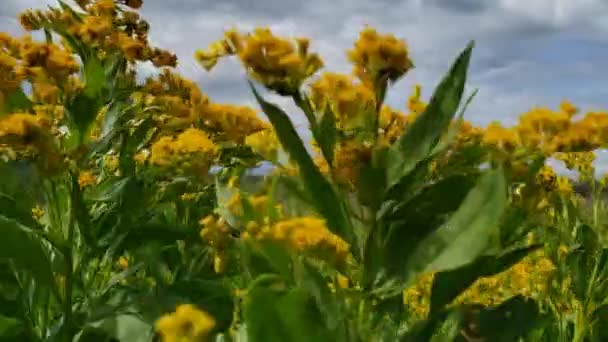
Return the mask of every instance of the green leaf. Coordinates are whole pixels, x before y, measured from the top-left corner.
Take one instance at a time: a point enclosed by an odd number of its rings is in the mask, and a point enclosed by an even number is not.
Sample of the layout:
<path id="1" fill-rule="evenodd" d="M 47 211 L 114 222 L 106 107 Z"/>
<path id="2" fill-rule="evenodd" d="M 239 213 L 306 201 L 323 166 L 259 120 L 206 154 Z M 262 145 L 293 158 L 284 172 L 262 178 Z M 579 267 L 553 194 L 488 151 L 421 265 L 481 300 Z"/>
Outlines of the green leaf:
<path id="1" fill-rule="evenodd" d="M 547 317 L 540 312 L 538 304 L 533 300 L 524 298 L 523 296 L 515 296 L 494 308 L 487 308 L 480 311 L 477 318 L 479 329 L 478 333 L 483 339 L 488 341 L 505 342 L 518 341 L 525 338 L 532 331 L 541 327 L 547 323 Z"/>
<path id="2" fill-rule="evenodd" d="M 446 271 L 436 273 L 434 277 L 431 292 L 430 315 L 434 314 L 450 303 L 477 280 L 482 277 L 488 277 L 502 272 L 508 269 L 529 254 L 541 247 L 540 244 L 528 247 L 520 248 L 498 255 L 484 255 L 477 258 L 472 262 L 458 268 Z"/>
<path id="3" fill-rule="evenodd" d="M 380 215 L 380 227 L 370 233 L 369 241 L 366 245 L 364 274 L 366 279 L 364 283 L 369 284 L 373 282 L 377 284 L 390 279 L 405 279 L 407 272 L 404 266 L 417 245 L 431 234 L 441 227 L 451 213 L 456 211 L 475 184 L 477 179 L 477 175 L 457 175 L 439 181 L 424 187 L 404 202 L 387 203 Z"/>
<path id="4" fill-rule="evenodd" d="M 264 100 L 258 93 L 254 86 L 250 82 L 250 87 L 262 109 L 271 122 L 283 147 L 296 162 L 298 164 L 303 181 L 307 190 L 311 194 L 315 208 L 325 219 L 330 230 L 344 239 L 352 245 L 355 243 L 355 237 L 350 224 L 347 218 L 341 201 L 331 184 L 321 173 L 315 165 L 303 144 L 287 114 L 277 106 Z M 356 252 L 356 248 L 352 249 Z"/>
<path id="5" fill-rule="evenodd" d="M 22 322 L 16 318 L 8 317 L 0 315 L 0 341 L 7 340 L 9 338 L 13 338 L 18 341 L 20 335 L 23 331 L 24 327 Z"/>
<path id="6" fill-rule="evenodd" d="M 458 115 L 456 123 L 448 129 L 446 135 L 433 149 L 431 153 L 434 156 L 440 153 L 445 151 L 456 138 L 458 133 L 461 126 L 464 121 L 464 115 L 468 107 L 477 93 L 479 89 L 475 89 L 474 91 L 467 99 L 459 114 Z"/>
<path id="7" fill-rule="evenodd" d="M 40 241 L 38 236 L 29 229 L 16 221 L 0 215 L 0 231 L 2 231 L 2 239 L 0 239 L 0 259 L 11 259 L 19 269 L 28 271 L 37 281 L 38 286 L 39 285 L 56 291 L 51 262 L 46 249 Z"/>
<path id="8" fill-rule="evenodd" d="M 503 169 L 496 169 L 488 172 L 480 178 L 478 183 L 467 196 L 458 210 L 443 227 L 430 236 L 418 246 L 417 252 L 408 263 L 413 267 L 424 265 L 424 271 L 435 271 L 446 270 L 459 267 L 473 260 L 487 250 L 488 246 L 497 236 L 500 219 L 507 205 L 507 198 L 504 174 Z"/>
<path id="9" fill-rule="evenodd" d="M 425 231 L 421 232 L 428 235 L 411 246 L 413 251 L 402 265 L 402 277 L 404 283 L 392 281 L 377 289 L 380 293 L 387 291 L 389 295 L 394 295 L 400 292 L 403 287 L 422 273 L 445 271 L 465 265 L 484 253 L 491 252 L 498 244 L 498 234 L 499 222 L 507 203 L 506 187 L 503 169 L 490 170 L 480 178 L 476 185 L 468 194 L 455 213 L 451 215 L 447 222 L 438 229 L 429 234 Z M 407 247 L 403 253 L 407 253 Z"/>
<path id="10" fill-rule="evenodd" d="M 318 133 L 316 134 L 316 138 L 319 145 L 325 158 L 330 166 L 332 165 L 334 157 L 334 148 L 337 140 L 336 123 L 335 115 L 328 105 L 326 110 L 320 121 L 318 128 Z"/>
<path id="11" fill-rule="evenodd" d="M 5 98 L 4 105 L 0 114 L 9 114 L 15 112 L 22 111 L 26 111 L 32 108 L 33 103 L 24 92 L 21 87 L 19 87 L 11 93 Z"/>
<path id="12" fill-rule="evenodd" d="M 105 332 L 110 336 L 120 341 L 145 342 L 151 341 L 154 334 L 152 326 L 134 315 L 128 315 L 124 314 L 107 318 L 90 324 L 89 327 L 95 328 Z"/>
<path id="13" fill-rule="evenodd" d="M 245 324 L 247 324 L 248 341 L 255 342 L 275 342 L 292 341 L 297 342 L 320 341 L 340 341 L 330 332 L 321 319 L 319 310 L 313 298 L 304 290 L 298 288 L 288 289 L 285 284 L 275 277 L 262 276 L 255 281 L 249 289 L 244 309 Z"/>
<path id="14" fill-rule="evenodd" d="M 85 63 L 83 72 L 84 74 L 85 86 L 84 93 L 87 97 L 91 97 L 93 98 L 99 96 L 101 92 L 105 85 L 105 71 L 103 66 L 99 59 L 94 57 L 89 57 Z"/>
<path id="15" fill-rule="evenodd" d="M 458 57 L 447 74 L 436 89 L 426 109 L 396 142 L 390 151 L 390 156 L 387 171 L 388 187 L 390 188 L 399 183 L 402 178 L 411 172 L 418 163 L 426 158 L 437 144 L 444 131 L 449 125 L 459 106 L 464 89 L 467 75 L 467 71 L 474 43 L 470 42 L 466 48 Z"/>
<path id="16" fill-rule="evenodd" d="M 330 292 L 326 279 L 323 276 L 310 262 L 303 258 L 298 258 L 297 262 L 294 263 L 294 272 L 296 279 L 296 283 L 302 288 L 308 291 L 315 300 L 317 305 L 322 313 L 327 326 L 331 329 L 336 329 L 340 323 L 344 322 L 344 318 L 340 309 L 337 296 Z"/>
<path id="17" fill-rule="evenodd" d="M 69 147 L 74 148 L 85 142 L 87 138 L 90 128 L 96 117 L 101 107 L 101 102 L 99 98 L 86 95 L 86 93 L 83 93 L 76 96 L 73 101 L 66 106 L 70 127 L 70 142 Z"/>

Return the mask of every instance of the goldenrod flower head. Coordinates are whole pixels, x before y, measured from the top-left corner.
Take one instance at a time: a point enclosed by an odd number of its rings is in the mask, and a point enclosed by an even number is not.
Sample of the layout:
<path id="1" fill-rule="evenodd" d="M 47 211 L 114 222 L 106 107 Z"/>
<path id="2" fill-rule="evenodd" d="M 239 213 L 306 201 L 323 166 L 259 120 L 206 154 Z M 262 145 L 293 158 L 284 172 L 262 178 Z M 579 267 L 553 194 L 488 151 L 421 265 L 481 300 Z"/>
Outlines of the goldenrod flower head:
<path id="1" fill-rule="evenodd" d="M 278 151 L 280 144 L 276 135 L 272 129 L 265 129 L 258 132 L 248 135 L 245 139 L 245 144 L 252 148 L 252 150 L 262 156 L 267 160 L 271 161 L 275 161 L 277 158 Z"/>
<path id="2" fill-rule="evenodd" d="M 45 213 L 43 208 L 41 206 L 37 205 L 36 206 L 32 208 L 32 218 L 33 216 L 36 220 L 40 220 L 43 217 L 44 213 Z"/>
<path id="3" fill-rule="evenodd" d="M 205 125 L 223 139 L 237 143 L 243 143 L 246 137 L 254 133 L 271 128 L 269 124 L 261 120 L 257 113 L 253 108 L 246 106 L 238 106 L 234 105 L 213 103 L 206 107 L 202 115 Z"/>
<path id="4" fill-rule="evenodd" d="M 412 95 L 408 99 L 407 107 L 410 113 L 414 117 L 416 117 L 423 112 L 426 108 L 427 104 L 421 100 L 421 85 L 416 84 L 414 87 Z"/>
<path id="5" fill-rule="evenodd" d="M 215 319 L 207 313 L 190 304 L 183 304 L 178 306 L 175 312 L 162 316 L 156 323 L 156 329 L 160 334 L 164 342 L 205 341 L 212 330 L 215 326 Z"/>
<path id="6" fill-rule="evenodd" d="M 359 37 L 353 49 L 348 51 L 348 58 L 354 66 L 354 74 L 363 81 L 375 84 L 383 79 L 395 82 L 414 66 L 409 57 L 407 45 L 403 40 L 399 40 L 392 34 L 381 35 L 374 29 L 370 27 L 365 27 L 360 33 Z"/>
<path id="7" fill-rule="evenodd" d="M 517 134 L 514 130 L 507 128 L 502 127 L 499 123 L 491 123 L 485 131 L 482 139 L 483 143 L 491 147 L 509 152 L 513 151 L 517 147 L 519 142 L 519 138 Z"/>
<path id="8" fill-rule="evenodd" d="M 217 250 L 223 250 L 225 247 L 229 237 L 230 237 L 230 229 L 229 227 L 223 218 L 216 219 L 214 215 L 209 215 L 200 220 L 199 224 L 203 227 L 200 232 L 200 235 L 204 242 Z"/>
<path id="9" fill-rule="evenodd" d="M 217 147 L 205 132 L 194 128 L 190 128 L 185 131 L 176 137 L 166 136 L 159 138 L 151 147 L 151 151 L 150 160 L 151 164 L 163 167 L 169 166 L 175 162 L 177 169 L 182 167 L 193 170 L 205 173 L 217 151 Z"/>
<path id="10" fill-rule="evenodd" d="M 209 70 L 216 64 L 218 59 L 225 56 L 237 54 L 250 76 L 263 84 L 268 88 L 284 95 L 290 95 L 297 92 L 303 81 L 323 67 L 323 62 L 317 54 L 309 52 L 309 43 L 307 39 L 299 38 L 294 41 L 276 36 L 267 28 L 256 28 L 251 34 L 245 35 L 240 34 L 234 29 L 224 33 L 224 39 L 210 45 L 206 51 L 197 51 L 196 58 L 205 69 Z"/>
<path id="11" fill-rule="evenodd" d="M 347 130 L 368 127 L 375 114 L 376 104 L 375 92 L 365 84 L 358 82 L 351 76 L 328 72 L 324 72 L 321 77 L 310 85 L 311 99 L 318 115 L 323 115 L 327 109 L 331 110 L 337 118 L 337 125 L 339 129 Z"/>
<path id="12" fill-rule="evenodd" d="M 81 188 L 83 188 L 87 187 L 96 183 L 96 178 L 94 174 L 90 171 L 81 171 L 79 175 L 78 183 Z"/>
<path id="13" fill-rule="evenodd" d="M 118 266 L 122 269 L 127 269 L 129 266 L 129 259 L 125 256 L 121 256 L 118 260 L 117 262 Z"/>
<path id="14" fill-rule="evenodd" d="M 31 135 L 40 129 L 40 122 L 41 118 L 31 114 L 27 113 L 14 113 L 7 116 L 0 117 L 0 138 L 13 135 L 13 136 L 26 137 Z"/>
<path id="15" fill-rule="evenodd" d="M 536 176 L 536 182 L 540 187 L 546 191 L 551 191 L 555 189 L 557 185 L 557 176 L 553 168 L 548 165 L 544 165 L 539 171 Z"/>
<path id="16" fill-rule="evenodd" d="M 567 177 L 558 177 L 557 182 L 557 190 L 560 195 L 564 196 L 568 196 L 572 194 L 573 190 L 572 185 L 570 181 Z"/>
<path id="17" fill-rule="evenodd" d="M 579 109 L 570 102 L 566 100 L 565 100 L 560 103 L 560 110 L 565 113 L 569 115 L 569 117 L 571 117 L 578 113 Z"/>
<path id="18" fill-rule="evenodd" d="M 296 252 L 301 252 L 324 259 L 329 259 L 338 263 L 345 263 L 349 255 L 349 245 L 342 239 L 328 230 L 323 219 L 312 217 L 299 217 L 280 221 L 270 226 L 266 226 L 261 229 L 255 227 L 255 231 L 249 231 L 252 237 L 260 241 L 268 241 L 282 244 Z"/>

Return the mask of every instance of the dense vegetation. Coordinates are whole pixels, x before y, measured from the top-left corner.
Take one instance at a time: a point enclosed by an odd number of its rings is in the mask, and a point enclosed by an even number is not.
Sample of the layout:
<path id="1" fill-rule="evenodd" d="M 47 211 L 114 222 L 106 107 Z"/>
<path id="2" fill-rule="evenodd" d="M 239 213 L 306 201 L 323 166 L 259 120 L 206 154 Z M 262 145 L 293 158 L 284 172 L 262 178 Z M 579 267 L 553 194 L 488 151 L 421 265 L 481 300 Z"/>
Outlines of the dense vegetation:
<path id="1" fill-rule="evenodd" d="M 353 73 L 341 74 L 323 71 L 323 61 L 306 38 L 283 38 L 262 27 L 246 34 L 235 29 L 194 57 L 209 72 L 223 58 L 238 58 L 251 80 L 251 94 L 261 109 L 214 102 L 193 82 L 175 72 L 176 55 L 148 44 L 149 24 L 137 14 L 142 0 L 78 0 L 74 9 L 62 2 L 46 10 L 28 10 L 19 16 L 24 30 L 44 32 L 46 41 L 0 34 L 0 341 L 533 341 L 606 341 L 608 337 L 608 250 L 606 246 L 606 179 L 595 182 L 594 151 L 608 144 L 608 112 L 582 112 L 567 100 L 558 108 L 536 107 L 521 115 L 518 125 L 477 127 L 462 118 L 473 95 L 464 92 L 473 42 L 460 53 L 426 104 L 417 85 L 402 111 L 384 104 L 385 95 L 414 65 L 404 41 L 366 26 L 347 54 Z M 546 162 L 551 158 L 561 160 L 588 190 L 575 192 L 572 180 L 557 174 Z M 304 114 L 313 137 L 311 154 L 289 118 Z M 301 112 L 288 114 L 264 98 L 266 90 L 291 99 Z M 138 83 L 138 63 L 148 61 L 158 68 L 158 73 Z M 274 166 L 257 182 L 250 182 L 246 172 L 264 162 Z"/>

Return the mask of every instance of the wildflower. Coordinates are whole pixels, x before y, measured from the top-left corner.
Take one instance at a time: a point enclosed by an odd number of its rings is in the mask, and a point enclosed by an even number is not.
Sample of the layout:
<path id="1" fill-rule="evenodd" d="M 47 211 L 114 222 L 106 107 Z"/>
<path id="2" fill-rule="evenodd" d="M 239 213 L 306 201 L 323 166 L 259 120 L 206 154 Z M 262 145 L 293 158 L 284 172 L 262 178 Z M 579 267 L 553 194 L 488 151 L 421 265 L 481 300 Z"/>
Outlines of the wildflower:
<path id="1" fill-rule="evenodd" d="M 566 177 L 561 176 L 557 178 L 557 192 L 564 197 L 569 195 L 572 194 L 573 189 L 569 179 Z"/>
<path id="2" fill-rule="evenodd" d="M 269 28 L 258 28 L 248 35 L 243 35 L 234 30 L 225 32 L 224 39 L 211 44 L 206 51 L 197 51 L 196 58 L 205 69 L 209 70 L 216 64 L 218 59 L 224 56 L 236 54 L 250 76 L 263 84 L 268 88 L 277 92 L 282 95 L 293 95 L 298 91 L 303 81 L 312 75 L 324 65 L 318 54 L 308 52 L 309 43 L 306 39 L 300 38 L 295 41 L 275 36 Z"/>
<path id="3" fill-rule="evenodd" d="M 245 144 L 251 147 L 253 151 L 264 157 L 267 160 L 272 161 L 276 160 L 279 146 L 279 142 L 277 137 L 273 130 L 269 129 L 265 129 L 249 135 L 245 139 Z"/>
<path id="4" fill-rule="evenodd" d="M 108 155 L 104 156 L 103 164 L 106 171 L 110 173 L 113 173 L 118 169 L 119 165 L 119 157 L 116 155 Z"/>
<path id="5" fill-rule="evenodd" d="M 370 27 L 366 27 L 361 31 L 353 49 L 348 51 L 348 57 L 350 61 L 354 66 L 354 74 L 364 82 L 368 83 L 377 84 L 384 79 L 395 82 L 414 66 L 409 57 L 408 50 L 405 42 L 392 35 L 381 35 L 374 29 Z"/>
<path id="6" fill-rule="evenodd" d="M 84 42 L 88 44 L 99 44 L 112 33 L 113 29 L 111 19 L 107 17 L 97 16 L 85 16 L 81 24 L 73 27 L 72 31 Z"/>
<path id="7" fill-rule="evenodd" d="M 129 266 L 129 259 L 125 256 L 121 256 L 117 262 L 118 266 L 122 269 L 127 269 Z"/>
<path id="8" fill-rule="evenodd" d="M 408 99 L 407 107 L 413 117 L 415 117 L 422 113 L 426 108 L 427 104 L 425 102 L 421 101 L 421 86 L 419 85 L 415 85 L 414 87 L 414 91 L 413 93 Z"/>
<path id="9" fill-rule="evenodd" d="M 203 227 L 200 233 L 201 238 L 210 246 L 217 250 L 222 250 L 225 248 L 230 231 L 229 227 L 223 218 L 216 219 L 213 215 L 209 215 L 202 219 L 199 223 Z"/>
<path id="10" fill-rule="evenodd" d="M 546 165 L 539 170 L 536 176 L 536 183 L 543 189 L 548 192 L 554 190 L 557 185 L 557 176 L 554 170 L 550 166 Z"/>
<path id="11" fill-rule="evenodd" d="M 217 133 L 220 138 L 237 143 L 243 143 L 246 137 L 252 134 L 269 128 L 268 124 L 260 119 L 255 110 L 247 106 L 239 106 L 224 104 L 218 104 L 214 103 L 209 105 L 205 110 L 202 117 L 206 126 Z"/>
<path id="12" fill-rule="evenodd" d="M 282 244 L 296 252 L 305 252 L 323 259 L 328 259 L 336 262 L 342 264 L 347 260 L 349 253 L 349 245 L 338 236 L 330 232 L 327 228 L 323 219 L 312 217 L 299 217 L 280 221 L 270 226 L 264 227 L 260 229 L 254 226 L 254 230 L 247 229 L 256 240 L 273 242 Z"/>
<path id="13" fill-rule="evenodd" d="M 205 172 L 209 165 L 217 150 L 216 146 L 206 133 L 200 130 L 194 128 L 190 128 L 185 131 L 176 137 L 166 136 L 160 138 L 152 145 L 150 159 L 151 164 L 163 167 L 169 166 L 174 162 L 178 168 L 183 167 L 194 170 Z"/>
<path id="14" fill-rule="evenodd" d="M 95 184 L 96 180 L 96 178 L 94 174 L 90 171 L 82 171 L 79 176 L 78 183 L 81 189 L 89 186 Z"/>
<path id="15" fill-rule="evenodd" d="M 175 312 L 162 316 L 156 323 L 156 329 L 160 334 L 164 342 L 199 341 L 205 341 L 212 330 L 215 326 L 215 319 L 205 312 L 190 304 L 182 304 L 177 307 Z"/>
<path id="16" fill-rule="evenodd" d="M 33 216 L 36 220 L 40 220 L 43 217 L 44 213 L 44 209 L 38 205 L 37 205 L 31 210 L 32 212 L 32 218 Z"/>
<path id="17" fill-rule="evenodd" d="M 310 85 L 311 97 L 312 102 L 317 113 L 323 116 L 327 109 L 331 110 L 337 118 L 337 128 L 344 130 L 352 130 L 369 127 L 369 123 L 374 121 L 376 102 L 374 91 L 366 85 L 362 83 L 356 82 L 354 78 L 348 75 L 326 72 L 321 75 L 321 77 Z"/>
<path id="18" fill-rule="evenodd" d="M 503 127 L 498 123 L 491 123 L 487 128 L 484 133 L 482 140 L 483 143 L 491 147 L 508 152 L 512 152 L 518 145 L 519 139 L 515 131 Z"/>
<path id="19" fill-rule="evenodd" d="M 339 287 L 343 289 L 349 288 L 350 282 L 349 278 L 341 274 L 338 274 L 336 277 L 336 281 Z"/>
<path id="20" fill-rule="evenodd" d="M 118 44 L 121 49 L 125 55 L 125 57 L 131 61 L 138 60 L 142 60 L 144 57 L 145 46 L 143 42 L 137 40 L 130 37 L 126 34 L 122 32 L 119 32 L 118 37 Z"/>

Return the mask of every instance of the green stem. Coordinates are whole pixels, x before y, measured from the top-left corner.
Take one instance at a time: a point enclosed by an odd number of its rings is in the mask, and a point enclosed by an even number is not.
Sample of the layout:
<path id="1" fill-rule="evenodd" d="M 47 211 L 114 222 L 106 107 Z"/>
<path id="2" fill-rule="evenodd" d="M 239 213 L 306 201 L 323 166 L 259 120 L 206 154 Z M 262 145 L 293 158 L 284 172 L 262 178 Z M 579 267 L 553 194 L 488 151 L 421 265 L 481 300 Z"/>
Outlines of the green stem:
<path id="1" fill-rule="evenodd" d="M 74 236 L 75 215 L 73 207 L 73 198 L 70 198 L 70 211 L 68 227 L 67 244 L 64 258 L 66 267 L 65 284 L 64 316 L 64 327 L 65 341 L 67 342 L 72 340 L 73 325 L 72 306 L 73 278 L 73 258 L 74 248 L 73 244 Z M 72 179 L 71 186 L 78 186 L 78 182 L 73 180 L 78 180 L 78 175 L 72 175 Z"/>

